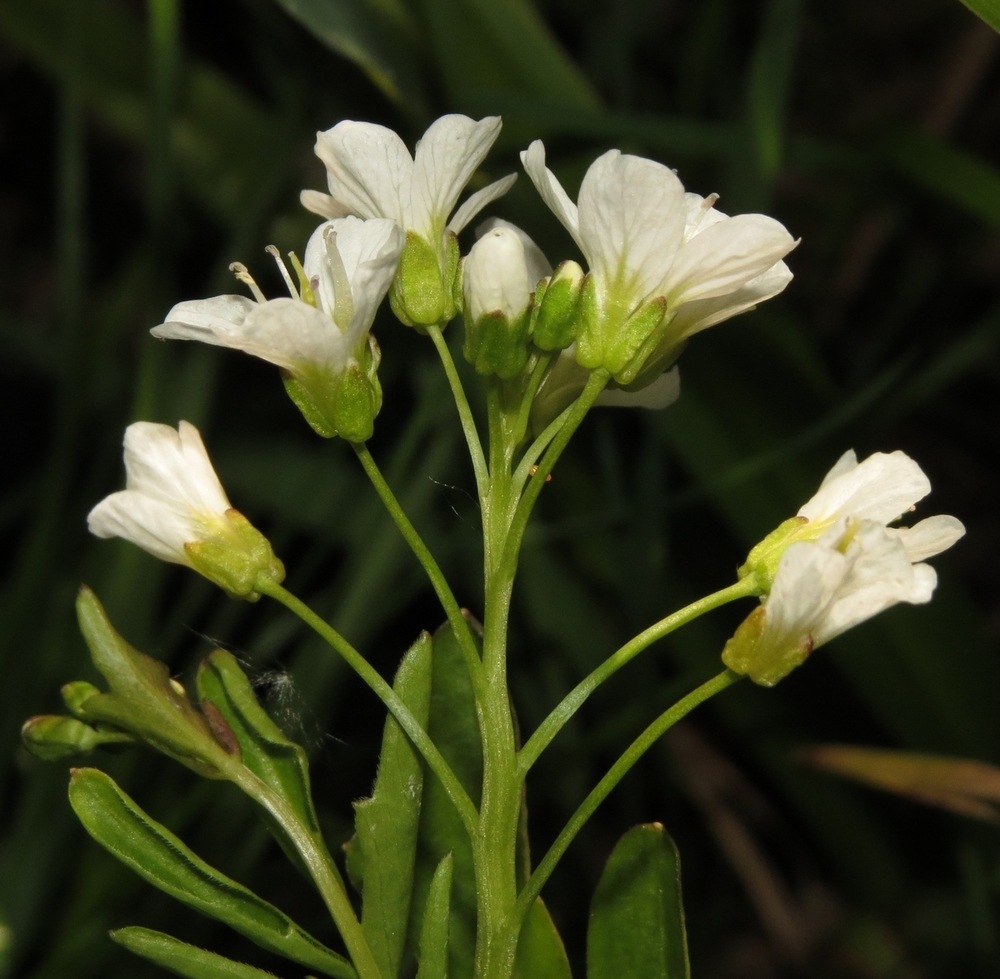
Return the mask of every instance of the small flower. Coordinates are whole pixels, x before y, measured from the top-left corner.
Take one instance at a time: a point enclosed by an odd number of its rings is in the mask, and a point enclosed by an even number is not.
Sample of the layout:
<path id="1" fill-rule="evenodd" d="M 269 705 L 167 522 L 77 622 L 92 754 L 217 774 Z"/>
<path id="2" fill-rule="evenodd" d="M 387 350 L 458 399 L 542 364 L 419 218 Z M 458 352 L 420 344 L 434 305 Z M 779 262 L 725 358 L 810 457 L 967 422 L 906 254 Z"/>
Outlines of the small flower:
<path id="1" fill-rule="evenodd" d="M 551 273 L 551 267 L 544 255 L 527 234 L 515 226 L 499 219 L 491 219 L 477 229 L 478 240 L 464 261 L 463 275 L 465 332 L 464 354 L 480 374 L 510 378 L 523 369 L 528 359 L 530 318 L 533 297 L 539 282 Z"/>
<path id="2" fill-rule="evenodd" d="M 183 420 L 176 430 L 166 425 L 139 421 L 127 427 L 124 440 L 126 477 L 126 489 L 112 494 L 96 505 L 88 516 L 88 529 L 99 538 L 119 537 L 129 540 L 160 559 L 194 568 L 237 597 L 256 598 L 255 583 L 260 574 L 281 581 L 285 571 L 265 538 L 239 512 L 232 508 L 210 461 L 197 428 Z"/>
<path id="3" fill-rule="evenodd" d="M 361 220 L 350 216 L 320 224 L 308 242 L 298 288 L 274 248 L 269 250 L 276 257 L 291 296 L 267 301 L 242 265 L 233 265 L 238 277 L 249 284 L 257 301 L 239 296 L 220 296 L 209 299 L 183 302 L 170 309 L 165 322 L 151 331 L 155 337 L 194 340 L 235 348 L 276 364 L 286 372 L 286 388 L 311 425 L 326 438 L 338 434 L 355 442 L 368 439 L 382 399 L 376 373 L 379 361 L 378 347 L 369 332 L 378 308 L 391 283 L 403 244 L 403 234 L 395 223 L 386 219 Z"/>
<path id="4" fill-rule="evenodd" d="M 799 514 L 755 548 L 740 575 L 753 574 L 768 593 L 762 604 L 741 625 L 722 653 L 726 666 L 770 687 L 806 659 L 812 650 L 899 602 L 918 604 L 929 602 L 937 582 L 935 570 L 922 561 L 948 549 L 966 533 L 960 521 L 946 514 L 928 518 L 907 529 L 888 526 L 930 491 L 930 484 L 920 467 L 902 452 L 876 453 L 859 464 L 852 450 L 838 461 L 812 499 L 801 508 Z"/>
<path id="5" fill-rule="evenodd" d="M 757 213 L 730 217 L 713 207 L 716 199 L 686 193 L 675 172 L 657 162 L 612 150 L 595 160 L 581 184 L 578 205 L 573 203 L 546 164 L 543 142 L 535 141 L 522 155 L 523 166 L 548 206 L 570 232 L 587 260 L 591 276 L 584 294 L 576 357 L 588 369 L 603 367 L 624 384 L 634 381 L 644 367 L 651 367 L 653 377 L 669 366 L 687 336 L 748 309 L 783 290 L 792 276 L 781 259 L 797 244 L 784 227 L 774 219 Z"/>
<path id="6" fill-rule="evenodd" d="M 318 133 L 315 151 L 327 168 L 329 195 L 305 190 L 300 197 L 305 208 L 328 218 L 351 214 L 366 218 L 386 218 L 396 222 L 406 233 L 406 244 L 391 298 L 394 310 L 407 325 L 432 325 L 450 319 L 456 314 L 453 290 L 458 261 L 457 234 L 487 205 L 507 192 L 517 175 L 506 176 L 471 195 L 452 215 L 461 193 L 497 138 L 501 127 L 500 117 L 488 117 L 478 121 L 458 114 L 442 116 L 427 129 L 412 158 L 401 138 L 391 130 L 371 123 L 344 121 L 327 131 Z"/>

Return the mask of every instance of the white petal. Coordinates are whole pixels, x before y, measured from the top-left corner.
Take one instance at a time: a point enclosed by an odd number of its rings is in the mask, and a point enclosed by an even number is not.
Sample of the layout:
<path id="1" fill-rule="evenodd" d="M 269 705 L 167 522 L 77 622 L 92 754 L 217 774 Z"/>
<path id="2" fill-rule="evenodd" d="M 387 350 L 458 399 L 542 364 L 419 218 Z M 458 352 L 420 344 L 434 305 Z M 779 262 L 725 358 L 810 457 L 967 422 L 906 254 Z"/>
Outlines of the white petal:
<path id="1" fill-rule="evenodd" d="M 765 273 L 751 280 L 735 291 L 724 296 L 687 302 L 678 307 L 671 323 L 670 336 L 672 341 L 683 339 L 744 312 L 754 309 L 756 305 L 775 296 L 785 289 L 793 277 L 787 265 L 781 260 Z"/>
<path id="2" fill-rule="evenodd" d="M 551 265 L 542 251 L 528 234 L 512 223 L 496 217 L 492 217 L 481 223 L 474 231 L 478 240 L 495 228 L 507 228 L 514 232 L 519 238 L 524 249 L 524 255 L 527 267 L 529 280 L 533 283 L 532 288 L 543 278 L 550 276 L 553 270 Z"/>
<path id="3" fill-rule="evenodd" d="M 464 115 L 452 114 L 441 117 L 431 124 L 416 147 L 412 179 L 411 200 L 411 227 L 432 243 L 444 230 L 448 217 L 469 180 L 485 158 L 500 132 L 501 117 L 493 116 L 476 121 Z"/>
<path id="4" fill-rule="evenodd" d="M 477 323 L 483 315 L 499 312 L 510 322 L 521 316 L 528 307 L 537 279 L 530 279 L 522 239 L 513 227 L 496 226 L 477 241 L 466 258 L 463 276 L 466 308 L 469 323 Z"/>
<path id="5" fill-rule="evenodd" d="M 766 272 L 795 247 L 796 242 L 780 222 L 765 215 L 745 214 L 719 221 L 705 228 L 684 243 L 663 283 L 662 290 L 673 304 L 713 298 L 729 294 Z"/>
<path id="6" fill-rule="evenodd" d="M 813 497 L 799 510 L 799 514 L 811 521 L 828 521 L 844 515 L 877 521 L 883 524 L 891 523 L 931 491 L 930 482 L 917 463 L 900 450 L 889 454 L 875 453 L 850 470 L 828 478 Z"/>
<path id="7" fill-rule="evenodd" d="M 899 536 L 905 548 L 908 559 L 914 563 L 928 559 L 948 549 L 965 535 L 966 530 L 961 521 L 951 515 L 937 515 L 922 520 L 912 527 L 889 530 Z"/>
<path id="8" fill-rule="evenodd" d="M 471 195 L 457 210 L 447 225 L 447 229 L 457 234 L 461 232 L 480 211 L 494 201 L 505 195 L 517 180 L 517 174 L 511 174 L 495 181 Z"/>
<path id="9" fill-rule="evenodd" d="M 300 191 L 300 203 L 309 211 L 327 219 L 343 217 L 352 212 L 347 207 L 329 195 L 310 189 Z"/>
<path id="10" fill-rule="evenodd" d="M 764 634 L 761 641 L 778 645 L 797 644 L 810 635 L 814 635 L 826 616 L 839 588 L 850 571 L 850 563 L 844 554 L 818 543 L 801 541 L 791 544 L 781 557 L 772 587 L 765 604 L 766 613 Z"/>
<path id="11" fill-rule="evenodd" d="M 820 485 L 821 488 L 840 476 L 846 473 L 853 471 L 858 465 L 857 455 L 854 449 L 848 449 L 843 454 L 825 476 Z"/>
<path id="12" fill-rule="evenodd" d="M 152 336 L 163 338 L 197 340 L 217 345 L 232 346 L 224 338 L 245 321 L 246 317 L 257 305 L 254 301 L 239 295 L 225 295 L 202 300 L 185 301 L 175 305 L 168 313 L 165 322 L 151 329 Z"/>
<path id="13" fill-rule="evenodd" d="M 354 315 L 346 338 L 349 349 L 353 350 L 371 326 L 377 311 L 393 280 L 401 252 L 405 244 L 405 234 L 402 228 L 393 221 L 377 219 L 362 222 L 355 218 L 347 218 L 333 222 L 337 232 L 337 245 L 350 281 L 354 307 Z"/>
<path id="14" fill-rule="evenodd" d="M 661 375 L 649 385 L 635 392 L 604 389 L 595 402 L 595 406 L 639 407 L 656 410 L 665 408 L 674 403 L 680 396 L 680 377 L 678 367 Z"/>
<path id="15" fill-rule="evenodd" d="M 673 170 L 653 161 L 611 150 L 597 159 L 588 170 L 583 180 L 579 196 L 579 224 L 583 251 L 594 274 L 631 305 L 646 297 L 664 280 L 682 242 L 686 216 L 683 187 Z"/>
<path id="16" fill-rule="evenodd" d="M 258 305 L 229 345 L 294 372 L 303 364 L 317 364 L 337 371 L 344 365 L 347 354 L 345 338 L 332 319 L 325 313 L 303 302 L 289 298 L 279 298 Z"/>
<path id="17" fill-rule="evenodd" d="M 331 129 L 317 134 L 315 152 L 327 167 L 330 195 L 343 207 L 343 212 L 366 218 L 383 217 L 397 221 L 405 228 L 409 226 L 411 185 L 413 160 L 401 138 L 390 129 L 375 124 L 348 120 L 339 123 Z"/>
<path id="18" fill-rule="evenodd" d="M 545 165 L 545 149 L 541 140 L 535 140 L 520 154 L 523 167 L 543 200 L 553 213 L 570 233 L 582 251 L 586 252 L 580 232 L 578 208 L 571 200 L 554 174 Z"/>
<path id="19" fill-rule="evenodd" d="M 130 541 L 164 561 L 191 565 L 183 545 L 200 538 L 197 527 L 183 515 L 159 502 L 134 491 L 125 490 L 109 495 L 92 509 L 87 518 L 89 531 L 100 538 L 120 537 Z"/>

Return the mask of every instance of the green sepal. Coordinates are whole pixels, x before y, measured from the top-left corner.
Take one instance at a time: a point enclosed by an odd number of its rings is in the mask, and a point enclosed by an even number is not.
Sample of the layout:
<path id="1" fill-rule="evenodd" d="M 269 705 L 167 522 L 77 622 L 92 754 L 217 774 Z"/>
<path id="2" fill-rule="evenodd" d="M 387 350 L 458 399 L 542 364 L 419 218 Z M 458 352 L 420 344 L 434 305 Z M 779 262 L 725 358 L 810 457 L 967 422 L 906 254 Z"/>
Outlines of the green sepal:
<path id="1" fill-rule="evenodd" d="M 424 911 L 419 947 L 419 964 L 416 979 L 448 979 L 448 947 L 453 861 L 450 852 L 441 861 L 432 879 Z"/>
<path id="2" fill-rule="evenodd" d="M 184 544 L 184 549 L 194 569 L 224 589 L 231 597 L 257 601 L 261 596 L 254 588 L 261 575 L 279 583 L 285 578 L 284 564 L 275 555 L 268 540 L 237 510 L 231 508 L 224 513 L 230 533 Z"/>
<path id="3" fill-rule="evenodd" d="M 598 297 L 596 281 L 592 273 L 588 273 L 583 280 L 577 312 L 578 324 L 575 356 L 578 365 L 592 371 L 604 365 L 605 341 L 605 326 L 604 322 L 605 315 Z"/>
<path id="4" fill-rule="evenodd" d="M 437 253 L 430 243 L 411 229 L 406 235 L 406 240 L 389 293 L 391 309 L 404 325 L 417 327 L 435 325 L 444 321 L 448 311 L 454 314 L 454 302 L 451 297 L 451 286 L 457 271 L 457 260 L 451 269 L 452 251 L 450 239 L 446 259 L 446 270 L 450 270 L 450 279 L 446 290 Z"/>
<path id="5" fill-rule="evenodd" d="M 282 370 L 281 375 L 286 392 L 312 429 L 323 438 L 335 438 L 338 433 L 335 426 L 319 407 L 306 386 L 297 378 L 289 372 Z"/>
<path id="6" fill-rule="evenodd" d="M 33 754 L 46 761 L 55 761 L 90 753 L 99 746 L 110 744 L 135 744 L 135 739 L 126 732 L 107 729 L 100 730 L 72 717 L 48 715 L 41 715 L 29 719 L 22 727 L 21 734 L 24 745 Z"/>
<path id="7" fill-rule="evenodd" d="M 320 838 L 320 828 L 312 800 L 307 758 L 303 748 L 287 738 L 258 702 L 250 682 L 234 656 L 225 650 L 215 649 L 199 666 L 196 683 L 202 709 L 214 730 L 220 717 L 225 725 L 216 735 L 223 739 L 227 729 L 235 739 L 243 765 L 285 800 L 301 822 L 316 838 Z"/>
<path id="8" fill-rule="evenodd" d="M 409 932 L 411 946 L 417 947 L 422 928 L 423 914 L 433 877 L 442 859 L 451 852 L 453 859 L 452 893 L 449 932 L 449 976 L 455 979 L 473 976 L 476 934 L 476 886 L 471 843 L 462 821 L 437 777 L 426 771 L 424 781 Z M 464 656 L 450 626 L 446 624 L 434 634 L 430 709 L 427 726 L 428 733 L 477 806 L 481 797 L 483 758 L 473 690 Z"/>
<path id="9" fill-rule="evenodd" d="M 463 351 L 465 357 L 482 376 L 496 375 L 503 379 L 513 378 L 525 368 L 529 354 L 530 307 L 513 322 L 509 322 L 503 312 L 497 311 L 485 314 L 474 324 L 466 323 Z"/>
<path id="10" fill-rule="evenodd" d="M 228 878 L 199 858 L 176 836 L 152 819 L 104 773 L 95 768 L 73 770 L 69 791 L 70 803 L 87 832 L 110 853 L 149 883 L 205 916 L 219 920 L 261 947 L 307 967 L 318 970 L 336 979 L 356 979 L 355 970 L 348 961 L 316 940 L 280 911 L 242 885 Z"/>
<path id="11" fill-rule="evenodd" d="M 623 836 L 612 853 L 593 898 L 587 937 L 587 979 L 690 979 L 681 884 L 679 855 L 673 841 L 659 823 L 635 826 Z"/>
<path id="12" fill-rule="evenodd" d="M 374 422 L 381 406 L 382 392 L 377 375 L 373 372 L 369 375 L 359 363 L 352 362 L 345 370 L 340 379 L 333 402 L 333 421 L 337 433 L 347 441 L 361 443 L 370 439 L 374 431 Z"/>
<path id="13" fill-rule="evenodd" d="M 350 845 L 361 862 L 362 894 L 362 929 L 383 977 L 397 977 L 405 949 L 413 886 L 423 784 L 423 765 L 420 757 L 395 719 L 390 714 L 386 719 L 376 781 L 370 798 L 354 803 L 356 834 Z M 396 673 L 394 689 L 421 725 L 426 726 L 430 706 L 433 648 L 431 636 L 425 631 L 405 655 Z"/>
<path id="14" fill-rule="evenodd" d="M 536 346 L 545 351 L 556 351 L 566 348 L 576 339 L 580 301 L 585 277 L 582 268 L 575 261 L 567 261 L 560 264 L 551 278 L 540 283 L 536 290 L 531 325 L 531 335 Z"/>
<path id="15" fill-rule="evenodd" d="M 613 376 L 616 382 L 625 385 L 634 380 L 649 357 L 653 354 L 659 341 L 659 330 L 663 326 L 667 307 L 666 297 L 658 297 L 635 310 L 605 343 L 605 367 Z"/>
<path id="16" fill-rule="evenodd" d="M 95 665 L 110 685 L 110 693 L 95 693 L 77 703 L 78 717 L 88 722 L 104 722 L 126 731 L 155 748 L 209 778 L 226 778 L 236 761 L 214 736 L 204 716 L 193 706 L 180 685 L 172 682 L 167 665 L 134 649 L 114 630 L 97 598 L 89 588 L 82 586 L 78 595 L 77 610 L 80 627 Z"/>
<path id="17" fill-rule="evenodd" d="M 769 592 L 772 585 L 782 556 L 787 548 L 797 539 L 806 539 L 799 533 L 809 521 L 805 517 L 795 516 L 781 523 L 778 527 L 751 549 L 745 562 L 737 571 L 740 580 L 751 574 L 755 576 L 763 592 Z"/>
<path id="18" fill-rule="evenodd" d="M 137 926 L 131 926 L 108 932 L 111 939 L 133 953 L 187 979 L 275 979 L 273 974 L 246 964 L 240 963 L 181 941 L 163 933 Z"/>
<path id="19" fill-rule="evenodd" d="M 463 272 L 461 251 L 457 235 L 451 231 L 446 232 L 445 257 L 443 280 L 446 296 L 449 301 L 446 305 L 442 322 L 449 322 L 464 309 L 463 282 Z"/>
<path id="20" fill-rule="evenodd" d="M 723 663 L 734 672 L 747 676 L 757 684 L 767 687 L 773 686 L 796 668 L 803 664 L 812 652 L 813 642 L 811 635 L 784 637 L 779 634 L 766 643 L 762 642 L 766 617 L 765 607 L 761 604 L 737 628 L 736 632 L 727 642 L 722 653 Z"/>
<path id="21" fill-rule="evenodd" d="M 63 701 L 68 710 L 76 717 L 80 717 L 83 703 L 93 695 L 101 693 L 100 689 L 93 684 L 86 681 L 73 681 L 64 685 L 60 691 Z"/>
<path id="22" fill-rule="evenodd" d="M 572 974 L 565 947 L 545 904 L 539 896 L 534 902 L 525 919 L 519 939 L 514 967 L 514 979 L 572 979 Z"/>

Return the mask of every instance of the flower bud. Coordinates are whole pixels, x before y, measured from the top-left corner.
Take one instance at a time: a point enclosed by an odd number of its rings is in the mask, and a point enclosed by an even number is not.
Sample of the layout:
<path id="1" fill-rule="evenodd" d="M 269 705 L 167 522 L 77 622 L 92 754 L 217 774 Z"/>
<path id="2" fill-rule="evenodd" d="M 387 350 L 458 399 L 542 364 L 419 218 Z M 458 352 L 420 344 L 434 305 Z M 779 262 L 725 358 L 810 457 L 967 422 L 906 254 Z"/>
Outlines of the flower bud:
<path id="1" fill-rule="evenodd" d="M 545 257 L 526 234 L 506 222 L 494 221 L 489 224 L 464 261 L 463 276 L 465 332 L 464 355 L 481 375 L 495 374 L 503 378 L 512 377 L 522 370 L 528 358 L 532 297 L 538 282 L 551 270 Z"/>
<path id="2" fill-rule="evenodd" d="M 90 754 L 96 747 L 106 744 L 134 743 L 134 739 L 125 732 L 110 730 L 99 730 L 74 718 L 61 716 L 45 715 L 30 718 L 23 726 L 21 733 L 23 743 L 31 753 L 46 761 L 56 761 L 82 754 Z"/>
<path id="3" fill-rule="evenodd" d="M 576 338 L 578 326 L 577 319 L 581 293 L 583 289 L 584 275 L 582 267 L 574 261 L 564 261 L 558 268 L 553 276 L 543 284 L 539 283 L 532 315 L 532 339 L 536 346 L 545 351 L 556 351 L 568 347 Z"/>

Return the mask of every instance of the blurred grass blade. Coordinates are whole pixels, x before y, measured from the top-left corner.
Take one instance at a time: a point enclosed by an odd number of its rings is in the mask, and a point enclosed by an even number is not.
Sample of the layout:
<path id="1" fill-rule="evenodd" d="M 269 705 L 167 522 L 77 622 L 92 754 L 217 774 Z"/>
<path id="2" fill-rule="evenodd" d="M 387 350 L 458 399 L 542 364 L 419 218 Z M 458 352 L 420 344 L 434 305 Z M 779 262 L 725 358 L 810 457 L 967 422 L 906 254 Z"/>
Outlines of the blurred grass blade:
<path id="1" fill-rule="evenodd" d="M 347 960 L 327 948 L 299 927 L 283 913 L 241 885 L 221 874 L 198 857 L 178 838 L 148 816 L 104 773 L 95 769 L 75 769 L 70 784 L 70 803 L 87 832 L 113 855 L 151 884 L 202 914 L 220 920 L 261 947 L 338 979 L 356 979 L 355 971 Z"/>
<path id="2" fill-rule="evenodd" d="M 421 759 L 391 714 L 386 720 L 376 779 L 371 798 L 355 802 L 356 835 L 351 847 L 360 850 L 363 878 L 362 925 L 365 936 L 384 977 L 394 977 L 399 973 L 407 936 L 407 924 L 410 912 L 423 786 L 423 768 Z M 394 689 L 425 728 L 430 704 L 433 644 L 430 634 L 424 632 L 403 658 L 394 681 Z"/>
<path id="3" fill-rule="evenodd" d="M 1000 0 L 961 0 L 964 4 L 985 22 L 995 30 L 1000 32 Z"/>
<path id="4" fill-rule="evenodd" d="M 274 979 L 273 974 L 188 944 L 163 933 L 142 927 L 132 926 L 109 932 L 113 941 L 132 952 L 162 967 L 188 979 Z"/>
<path id="5" fill-rule="evenodd" d="M 659 823 L 635 826 L 623 836 L 612 853 L 593 898 L 587 937 L 587 979 L 690 979 L 680 877 L 680 864 L 676 846 Z"/>
<path id="6" fill-rule="evenodd" d="M 277 0 L 280 6 L 330 48 L 359 66 L 387 97 L 415 114 L 425 114 L 427 110 L 421 77 L 420 42 L 415 25 L 405 7 L 396 0 Z"/>
<path id="7" fill-rule="evenodd" d="M 936 137 L 920 130 L 911 129 L 901 131 L 886 139 L 880 147 L 883 157 L 895 168 L 930 192 L 954 204 L 992 227 L 1000 227 L 1000 171 L 987 162 Z"/>
<path id="8" fill-rule="evenodd" d="M 893 750 L 837 745 L 819 745 L 798 751 L 797 758 L 803 763 L 924 803 L 1000 825 L 1000 768 L 974 760 Z"/>
<path id="9" fill-rule="evenodd" d="M 770 0 L 765 11 L 760 36 L 753 54 L 748 85 L 748 113 L 760 174 L 767 181 L 773 180 L 782 162 L 786 108 L 792 77 L 799 30 L 799 11 L 803 0 Z"/>

